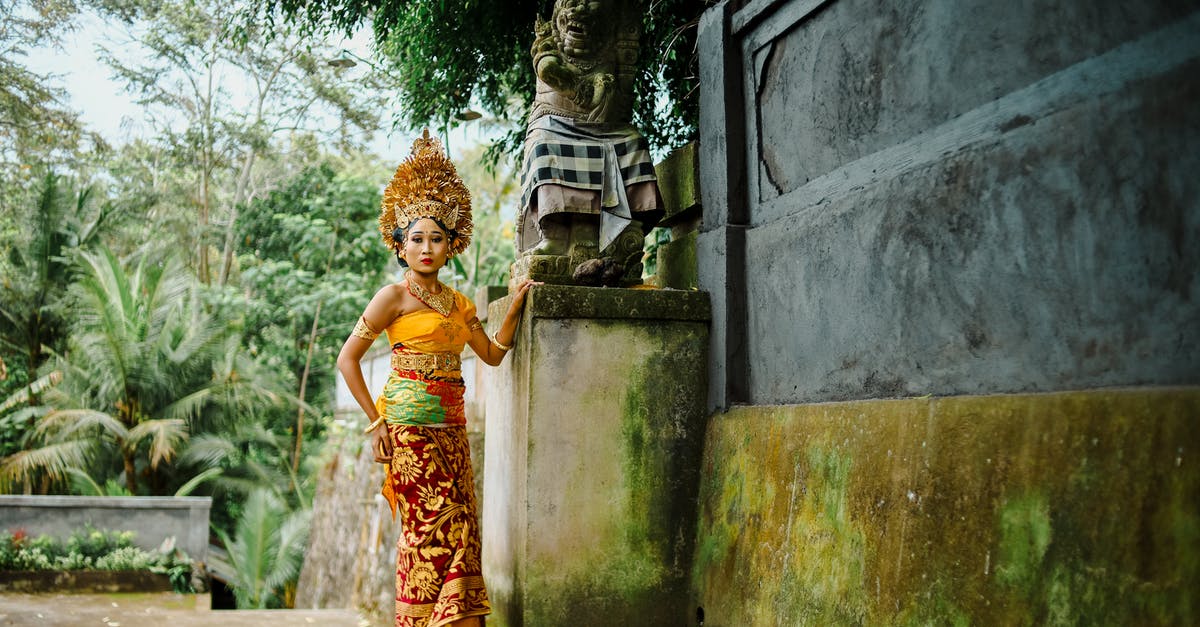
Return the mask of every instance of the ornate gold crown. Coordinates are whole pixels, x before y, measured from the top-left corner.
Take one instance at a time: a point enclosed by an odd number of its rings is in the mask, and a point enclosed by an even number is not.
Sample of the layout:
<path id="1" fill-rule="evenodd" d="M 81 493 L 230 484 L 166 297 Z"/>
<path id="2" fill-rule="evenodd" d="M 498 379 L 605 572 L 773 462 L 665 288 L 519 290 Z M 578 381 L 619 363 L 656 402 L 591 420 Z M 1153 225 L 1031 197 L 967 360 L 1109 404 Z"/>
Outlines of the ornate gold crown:
<path id="1" fill-rule="evenodd" d="M 470 194 L 437 139 L 430 137 L 427 128 L 422 136 L 414 141 L 411 153 L 398 167 L 390 183 L 384 191 L 379 219 L 379 227 L 384 242 L 395 252 L 402 253 L 404 243 L 393 240 L 393 233 L 396 228 L 406 229 L 411 223 L 421 218 L 436 218 L 447 228 L 456 232 L 457 236 L 449 245 L 449 254 L 454 257 L 464 251 L 469 244 L 473 230 Z"/>

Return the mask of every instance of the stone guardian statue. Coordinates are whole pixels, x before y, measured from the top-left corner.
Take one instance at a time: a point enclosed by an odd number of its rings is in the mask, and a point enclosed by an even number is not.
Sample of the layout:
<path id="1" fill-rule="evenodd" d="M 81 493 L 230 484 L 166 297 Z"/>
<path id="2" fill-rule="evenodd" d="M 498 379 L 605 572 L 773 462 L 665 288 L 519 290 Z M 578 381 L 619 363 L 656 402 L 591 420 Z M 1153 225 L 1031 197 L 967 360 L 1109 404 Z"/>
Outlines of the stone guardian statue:
<path id="1" fill-rule="evenodd" d="M 631 124 L 632 94 L 643 8 L 637 0 L 557 0 L 550 21 L 538 20 L 531 52 L 537 78 L 536 91 L 527 131 L 522 177 L 522 204 L 516 234 L 519 258 L 513 267 L 513 280 L 528 278 L 555 283 L 631 285 L 640 284 L 644 235 L 662 218 L 662 202 L 646 140 Z"/>

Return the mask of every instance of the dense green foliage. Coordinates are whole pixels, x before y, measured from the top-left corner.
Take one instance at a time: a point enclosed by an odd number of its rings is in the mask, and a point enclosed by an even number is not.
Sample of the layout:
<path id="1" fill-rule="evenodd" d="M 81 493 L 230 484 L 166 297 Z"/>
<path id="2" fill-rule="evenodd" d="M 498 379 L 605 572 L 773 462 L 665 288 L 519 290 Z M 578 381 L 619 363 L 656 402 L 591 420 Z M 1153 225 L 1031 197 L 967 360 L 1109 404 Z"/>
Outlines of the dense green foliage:
<path id="1" fill-rule="evenodd" d="M 238 291 L 227 293 L 221 309 L 241 311 L 246 323 L 245 344 L 251 354 L 262 356 L 265 365 L 289 378 L 304 404 L 325 408 L 330 404 L 334 381 L 334 362 L 342 343 L 371 295 L 384 283 L 382 274 L 389 261 L 387 251 L 380 243 L 375 223 L 380 199 L 378 185 L 361 178 L 336 173 L 333 164 L 326 162 L 308 168 L 240 212 L 236 229 L 239 238 L 238 257 L 241 279 Z M 270 413 L 265 423 L 279 433 L 304 430 L 304 405 L 298 411 Z M 319 422 L 309 438 L 319 435 Z"/>
<path id="2" fill-rule="evenodd" d="M 245 609 L 265 609 L 279 606 L 281 600 L 289 597 L 289 582 L 294 582 L 299 573 L 309 524 L 309 510 L 290 512 L 286 506 L 268 492 L 259 490 L 250 494 L 236 528 L 237 536 L 233 539 L 218 530 L 228 552 L 228 557 L 237 574 L 237 581 L 232 582 L 238 607 Z"/>
<path id="3" fill-rule="evenodd" d="M 402 84 L 399 99 L 405 121 L 411 125 L 452 126 L 464 111 L 477 105 L 499 118 L 521 117 L 533 98 L 534 78 L 530 53 L 536 17 L 548 18 L 554 2 L 547 0 L 518 0 L 511 2 L 480 2 L 469 0 L 259 0 L 259 16 L 273 22 L 277 12 L 313 31 L 340 30 L 348 34 L 368 22 L 373 27 L 378 58 Z M 672 148 L 694 138 L 698 118 L 698 60 L 696 50 L 697 27 L 700 14 L 715 2 L 708 0 L 642 0 L 643 34 L 635 84 L 634 122 L 656 148 Z M 524 131 L 511 131 L 497 147 L 513 155 L 518 148 Z M 522 110 L 512 110 L 517 102 Z"/>

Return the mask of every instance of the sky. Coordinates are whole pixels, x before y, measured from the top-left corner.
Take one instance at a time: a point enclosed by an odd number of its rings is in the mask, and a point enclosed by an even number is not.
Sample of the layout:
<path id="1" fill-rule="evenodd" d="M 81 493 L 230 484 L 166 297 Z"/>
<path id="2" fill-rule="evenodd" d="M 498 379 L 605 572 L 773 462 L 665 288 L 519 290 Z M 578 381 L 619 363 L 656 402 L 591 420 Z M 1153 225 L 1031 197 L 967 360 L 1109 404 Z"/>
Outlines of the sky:
<path id="1" fill-rule="evenodd" d="M 97 51 L 100 41 L 110 44 L 125 40 L 123 28 L 108 25 L 91 11 L 83 11 L 77 16 L 78 28 L 64 35 L 61 48 L 45 46 L 31 50 L 24 62 L 34 72 L 55 74 L 54 84 L 64 87 L 68 94 L 67 105 L 78 112 L 87 128 L 103 136 L 110 144 L 119 145 L 151 133 L 151 129 L 144 124 L 141 110 L 113 77 L 111 71 L 99 58 Z M 398 161 L 407 155 L 413 137 L 403 130 L 390 134 L 390 123 L 376 133 L 371 149 L 386 160 Z M 455 157 L 465 148 L 490 141 L 496 134 L 482 125 L 464 124 L 449 133 L 450 156 Z M 370 31 L 365 29 L 351 38 L 337 41 L 334 47 L 343 48 L 360 57 L 370 58 Z M 229 90 L 236 89 L 235 85 L 228 85 Z"/>

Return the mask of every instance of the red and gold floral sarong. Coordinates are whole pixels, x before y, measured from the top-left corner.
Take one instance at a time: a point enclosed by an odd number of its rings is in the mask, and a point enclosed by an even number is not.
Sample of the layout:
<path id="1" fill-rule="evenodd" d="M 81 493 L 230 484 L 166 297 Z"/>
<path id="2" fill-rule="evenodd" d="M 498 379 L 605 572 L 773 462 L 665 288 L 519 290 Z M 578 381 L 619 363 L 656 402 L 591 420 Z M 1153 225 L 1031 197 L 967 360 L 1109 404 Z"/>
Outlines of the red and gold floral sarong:
<path id="1" fill-rule="evenodd" d="M 436 627 L 463 618 L 491 613 L 481 571 L 481 543 L 468 440 L 464 426 L 431 427 L 406 425 L 389 425 L 388 430 L 394 447 L 388 480 L 400 508 L 403 531 L 398 543 L 396 590 L 396 627 Z"/>

